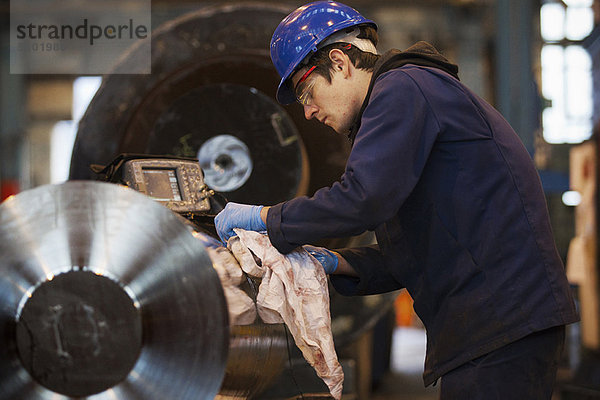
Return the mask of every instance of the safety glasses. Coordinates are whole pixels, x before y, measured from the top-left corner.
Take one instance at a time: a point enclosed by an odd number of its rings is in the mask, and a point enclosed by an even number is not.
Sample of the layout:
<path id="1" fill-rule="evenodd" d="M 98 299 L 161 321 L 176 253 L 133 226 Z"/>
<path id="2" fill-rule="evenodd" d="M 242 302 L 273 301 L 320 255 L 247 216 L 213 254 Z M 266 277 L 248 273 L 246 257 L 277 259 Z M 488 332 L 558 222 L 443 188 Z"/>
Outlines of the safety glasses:
<path id="1" fill-rule="evenodd" d="M 297 101 L 302 105 L 309 105 L 312 101 L 312 91 L 315 83 L 314 79 L 307 82 L 307 79 L 317 66 L 313 66 L 309 68 L 297 83 L 294 89 L 296 96 Z"/>

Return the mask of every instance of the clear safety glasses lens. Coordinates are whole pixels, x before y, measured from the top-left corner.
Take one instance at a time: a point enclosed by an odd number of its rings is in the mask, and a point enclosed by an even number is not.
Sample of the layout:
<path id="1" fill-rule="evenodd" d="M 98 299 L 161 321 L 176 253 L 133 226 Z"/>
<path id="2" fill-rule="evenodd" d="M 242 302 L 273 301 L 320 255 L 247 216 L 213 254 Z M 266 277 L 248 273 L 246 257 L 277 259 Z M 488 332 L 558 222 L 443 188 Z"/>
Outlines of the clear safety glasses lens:
<path id="1" fill-rule="evenodd" d="M 312 80 L 304 84 L 304 86 L 301 90 L 297 95 L 297 100 L 300 104 L 304 106 L 306 105 L 310 105 L 312 101 L 312 92 L 314 85 L 315 80 Z"/>

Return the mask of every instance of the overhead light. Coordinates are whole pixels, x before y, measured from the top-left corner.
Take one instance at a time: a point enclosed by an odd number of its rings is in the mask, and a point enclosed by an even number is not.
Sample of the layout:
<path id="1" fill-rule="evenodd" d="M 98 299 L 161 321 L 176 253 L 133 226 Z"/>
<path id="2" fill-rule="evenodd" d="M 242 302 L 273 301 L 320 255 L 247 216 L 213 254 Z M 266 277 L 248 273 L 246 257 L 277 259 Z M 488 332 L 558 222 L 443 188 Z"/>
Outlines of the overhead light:
<path id="1" fill-rule="evenodd" d="M 563 203 L 567 206 L 578 206 L 581 202 L 581 195 L 579 192 L 575 191 L 568 191 L 563 193 L 562 198 Z"/>

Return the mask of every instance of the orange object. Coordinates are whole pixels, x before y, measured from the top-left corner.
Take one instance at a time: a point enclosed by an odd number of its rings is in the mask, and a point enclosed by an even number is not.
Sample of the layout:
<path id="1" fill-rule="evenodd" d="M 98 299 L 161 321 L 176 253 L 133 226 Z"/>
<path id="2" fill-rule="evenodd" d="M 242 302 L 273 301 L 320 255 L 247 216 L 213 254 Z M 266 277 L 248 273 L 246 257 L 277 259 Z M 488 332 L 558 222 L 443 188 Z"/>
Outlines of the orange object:
<path id="1" fill-rule="evenodd" d="M 396 314 L 396 326 L 412 326 L 414 322 L 415 318 L 415 313 L 413 307 L 413 300 L 409 293 L 405 290 L 402 290 L 396 299 L 394 303 Z"/>
<path id="2" fill-rule="evenodd" d="M 7 179 L 8 180 L 4 180 L 0 181 L 0 201 L 3 201 L 10 196 L 13 195 L 17 194 L 19 191 L 19 184 L 17 180 L 13 180 Z"/>

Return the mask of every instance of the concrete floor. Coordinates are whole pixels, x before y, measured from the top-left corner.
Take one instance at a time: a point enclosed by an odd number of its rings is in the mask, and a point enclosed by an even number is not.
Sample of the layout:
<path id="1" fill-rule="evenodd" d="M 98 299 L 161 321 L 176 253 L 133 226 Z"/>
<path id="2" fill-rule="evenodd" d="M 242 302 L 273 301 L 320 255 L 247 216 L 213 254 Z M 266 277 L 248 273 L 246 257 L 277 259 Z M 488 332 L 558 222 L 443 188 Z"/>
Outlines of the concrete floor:
<path id="1" fill-rule="evenodd" d="M 423 384 L 422 375 L 425 356 L 426 337 L 423 329 L 412 327 L 396 327 L 393 334 L 390 370 L 373 391 L 368 400 L 439 400 L 439 385 L 425 388 Z M 569 368 L 559 368 L 557 376 L 558 382 L 568 379 L 569 373 Z M 559 390 L 555 389 L 552 400 L 561 400 Z"/>
<path id="2" fill-rule="evenodd" d="M 394 332 L 392 342 L 392 352 L 390 364 L 390 371 L 381 381 L 374 390 L 369 400 L 437 400 L 439 397 L 439 386 L 424 387 L 422 378 L 423 366 L 425 355 L 426 337 L 423 329 L 411 327 L 397 327 Z"/>

